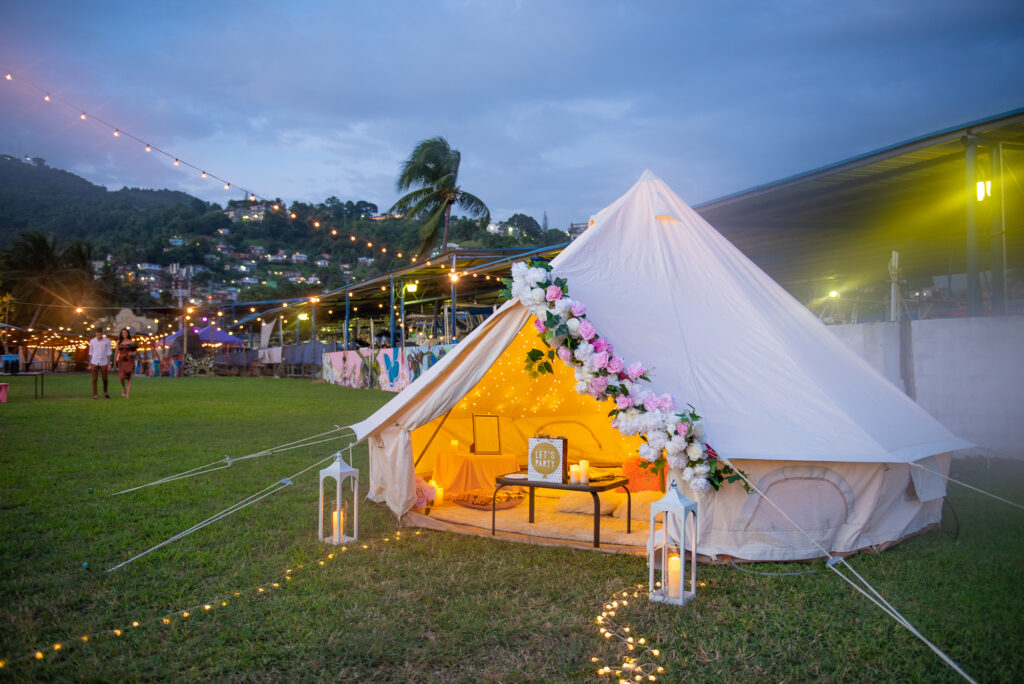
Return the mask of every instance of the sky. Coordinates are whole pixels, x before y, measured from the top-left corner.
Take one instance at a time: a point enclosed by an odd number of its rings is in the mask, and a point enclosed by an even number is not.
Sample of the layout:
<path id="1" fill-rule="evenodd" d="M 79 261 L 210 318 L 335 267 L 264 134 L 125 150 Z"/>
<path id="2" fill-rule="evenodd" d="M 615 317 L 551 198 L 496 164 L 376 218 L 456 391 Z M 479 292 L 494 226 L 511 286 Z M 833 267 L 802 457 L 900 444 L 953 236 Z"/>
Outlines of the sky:
<path id="1" fill-rule="evenodd" d="M 319 203 L 330 197 L 374 202 L 384 212 L 400 196 L 394 186 L 400 165 L 420 140 L 441 135 L 462 155 L 459 185 L 486 202 L 495 221 L 522 212 L 561 230 L 585 220 L 624 193 L 649 168 L 689 203 L 696 204 L 858 155 L 917 136 L 1024 106 L 1024 3 L 1014 0 L 702 1 L 503 0 L 218 2 L 83 2 L 1 0 L 0 73 L 15 76 L 0 82 L 0 153 L 36 157 L 107 187 L 171 188 L 217 202 L 241 198 L 240 186 L 268 198 Z M 30 87 L 27 82 L 233 184 L 232 191 L 99 126 Z"/>

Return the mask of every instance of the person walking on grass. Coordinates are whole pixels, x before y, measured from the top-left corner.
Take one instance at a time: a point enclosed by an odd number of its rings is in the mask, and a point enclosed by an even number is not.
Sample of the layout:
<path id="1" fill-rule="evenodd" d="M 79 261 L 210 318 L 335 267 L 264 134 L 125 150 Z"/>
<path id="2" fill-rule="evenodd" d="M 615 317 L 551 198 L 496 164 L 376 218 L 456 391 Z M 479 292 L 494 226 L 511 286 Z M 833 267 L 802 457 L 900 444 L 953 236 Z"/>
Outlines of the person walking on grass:
<path id="1" fill-rule="evenodd" d="M 95 337 L 89 343 L 89 355 L 91 375 L 92 399 L 98 399 L 97 386 L 97 377 L 102 374 L 103 393 L 105 398 L 109 400 L 108 387 L 108 371 L 112 349 L 110 340 L 105 337 L 102 328 L 97 328 Z"/>
<path id="2" fill-rule="evenodd" d="M 132 340 L 131 333 L 127 327 L 120 331 L 118 340 L 116 353 L 117 353 L 116 359 L 119 377 L 122 387 L 122 392 L 121 394 L 123 398 L 130 398 L 132 378 L 136 362 L 137 343 Z"/>

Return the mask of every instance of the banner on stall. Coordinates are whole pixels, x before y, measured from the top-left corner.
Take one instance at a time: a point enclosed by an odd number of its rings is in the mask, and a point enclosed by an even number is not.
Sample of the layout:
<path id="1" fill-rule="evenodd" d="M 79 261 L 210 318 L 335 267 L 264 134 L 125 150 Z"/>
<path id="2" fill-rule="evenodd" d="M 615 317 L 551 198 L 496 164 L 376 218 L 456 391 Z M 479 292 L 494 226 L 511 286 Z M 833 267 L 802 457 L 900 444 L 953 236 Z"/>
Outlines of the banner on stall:
<path id="1" fill-rule="evenodd" d="M 353 388 L 375 388 L 399 393 L 446 353 L 453 345 L 437 345 L 422 347 L 388 348 L 374 350 L 366 349 L 324 353 L 323 358 L 323 379 L 330 383 Z"/>

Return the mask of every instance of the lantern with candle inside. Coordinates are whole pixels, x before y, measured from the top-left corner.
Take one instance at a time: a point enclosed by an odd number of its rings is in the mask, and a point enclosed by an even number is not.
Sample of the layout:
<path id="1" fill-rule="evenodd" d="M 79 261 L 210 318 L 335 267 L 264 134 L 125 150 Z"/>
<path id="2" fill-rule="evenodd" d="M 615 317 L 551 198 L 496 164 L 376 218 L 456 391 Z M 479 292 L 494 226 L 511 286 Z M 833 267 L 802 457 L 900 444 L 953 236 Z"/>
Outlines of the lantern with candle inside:
<path id="1" fill-rule="evenodd" d="M 320 471 L 319 512 L 318 538 L 334 545 L 355 541 L 358 537 L 358 470 L 343 461 L 340 452 L 336 452 L 335 461 Z M 333 479 L 335 483 L 335 499 L 333 503 L 328 502 L 329 516 L 325 516 L 325 508 L 324 500 L 325 484 L 328 479 Z M 325 534 L 324 527 L 325 517 L 331 521 L 330 533 Z M 351 536 L 345 532 L 347 526 L 351 526 Z M 347 480 L 349 487 L 343 487 Z"/>
<path id="2" fill-rule="evenodd" d="M 679 605 L 684 605 L 696 595 L 696 551 L 697 503 L 686 498 L 679 493 L 674 479 L 664 497 L 650 506 L 650 528 L 652 532 L 648 550 L 649 572 L 649 600 Z M 686 546 L 687 539 L 690 543 L 690 571 L 687 579 Z M 660 517 L 660 529 L 656 529 Z M 689 590 L 685 589 L 688 578 Z"/>

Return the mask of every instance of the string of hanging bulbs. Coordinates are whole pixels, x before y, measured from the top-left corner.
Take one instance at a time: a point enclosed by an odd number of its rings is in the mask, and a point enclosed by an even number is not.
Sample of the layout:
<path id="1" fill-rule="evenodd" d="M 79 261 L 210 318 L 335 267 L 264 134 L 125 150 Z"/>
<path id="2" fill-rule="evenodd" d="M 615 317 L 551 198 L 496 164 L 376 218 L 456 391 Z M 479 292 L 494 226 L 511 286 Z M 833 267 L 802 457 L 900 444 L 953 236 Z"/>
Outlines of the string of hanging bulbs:
<path id="1" fill-rule="evenodd" d="M 203 166 L 191 162 L 152 144 L 119 126 L 107 121 L 93 113 L 56 95 L 44 87 L 22 76 L 6 72 L 3 77 L 6 82 L 19 83 L 40 93 L 44 102 L 60 104 L 77 113 L 80 120 L 93 122 L 107 128 L 115 138 L 127 138 L 143 145 L 146 152 L 162 155 L 172 162 L 173 167 L 187 167 L 199 173 L 201 179 L 211 179 L 223 183 L 224 191 L 229 191 L 233 188 L 244 193 L 250 203 L 260 202 L 266 204 L 275 213 L 282 210 L 282 205 L 206 170 Z M 398 259 L 408 258 L 411 263 L 417 263 L 417 257 L 404 257 L 402 252 L 380 244 L 375 245 L 373 240 L 365 240 L 353 234 L 348 234 L 349 241 L 360 246 L 365 242 L 365 247 L 372 251 L 379 251 L 380 255 L 390 255 Z M 328 225 L 317 218 L 307 218 L 302 221 L 313 229 L 317 230 L 323 227 L 335 237 L 343 237 L 335 226 Z M 292 211 L 287 213 L 287 217 L 292 220 L 297 220 L 297 214 Z"/>
<path id="2" fill-rule="evenodd" d="M 233 184 L 229 181 L 179 157 L 170 152 L 153 145 L 143 139 L 116 125 L 111 123 L 79 106 L 53 94 L 45 88 L 22 76 L 7 72 L 4 76 L 5 81 L 18 83 L 42 93 L 43 102 L 60 104 L 77 113 L 81 121 L 90 121 L 103 126 L 111 131 L 112 137 L 119 138 L 127 138 L 135 141 L 144 146 L 145 151 L 162 155 L 171 161 L 174 167 L 186 166 L 198 172 L 203 179 L 211 178 L 223 184 L 226 191 L 234 188 L 243 192 L 250 201 L 269 201 L 263 197 L 243 187 Z"/>

